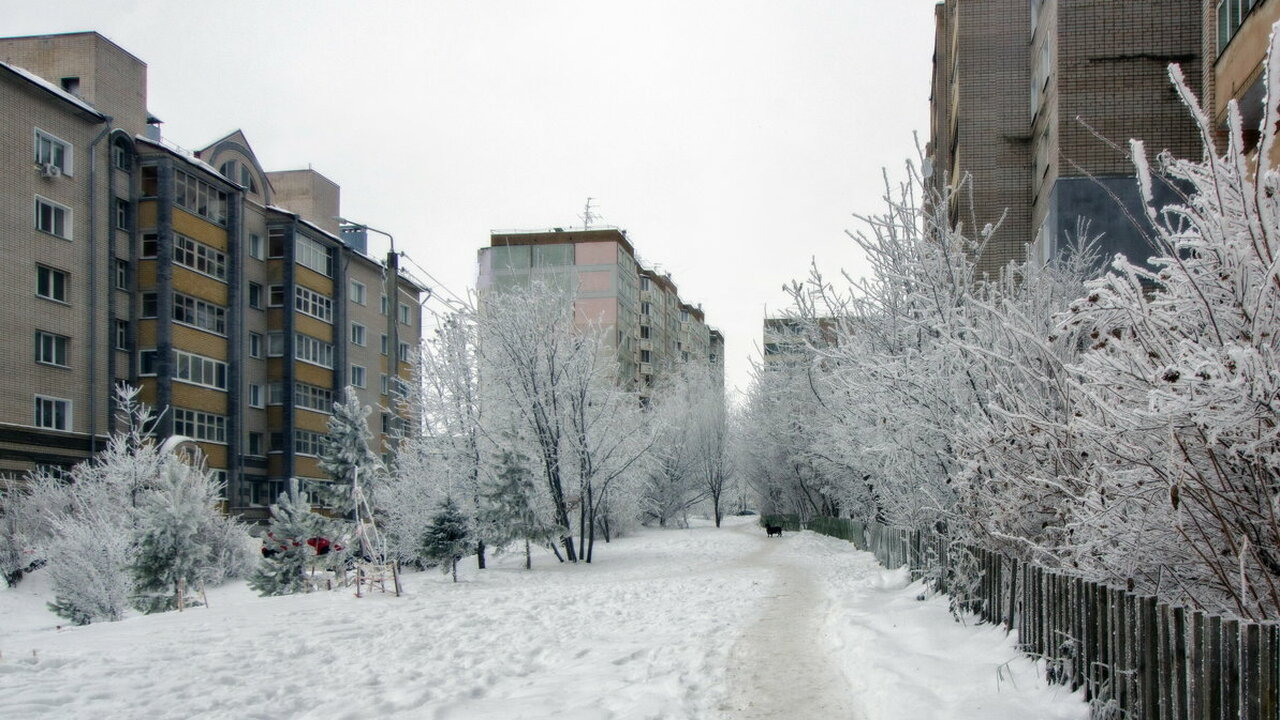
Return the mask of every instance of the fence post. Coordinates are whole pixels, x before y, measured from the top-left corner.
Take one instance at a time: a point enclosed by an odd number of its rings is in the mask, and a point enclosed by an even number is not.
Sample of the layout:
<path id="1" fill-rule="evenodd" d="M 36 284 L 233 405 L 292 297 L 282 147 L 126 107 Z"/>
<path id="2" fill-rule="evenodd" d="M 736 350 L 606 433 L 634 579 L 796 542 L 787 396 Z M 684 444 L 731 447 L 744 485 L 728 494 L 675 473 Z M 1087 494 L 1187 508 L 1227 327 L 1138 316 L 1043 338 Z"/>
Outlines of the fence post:
<path id="1" fill-rule="evenodd" d="M 1145 596 L 1138 599 L 1140 639 L 1140 660 L 1143 706 L 1143 716 L 1152 720 L 1160 720 L 1159 682 L 1160 669 L 1157 632 L 1158 620 L 1155 596 Z"/>
<path id="2" fill-rule="evenodd" d="M 1217 616 L 1207 616 L 1207 626 L 1204 638 L 1205 646 L 1203 653 L 1204 667 L 1204 688 L 1202 693 L 1205 698 L 1206 714 L 1207 720 L 1219 720 L 1223 719 L 1221 702 L 1222 666 L 1221 637 L 1221 618 Z"/>
<path id="3" fill-rule="evenodd" d="M 1173 700 L 1173 708 L 1172 719 L 1177 720 L 1189 720 L 1191 716 L 1189 708 L 1190 691 L 1188 685 L 1188 676 L 1190 665 L 1188 635 L 1188 627 L 1185 607 L 1174 607 L 1172 611 L 1172 621 L 1171 640 L 1174 662 L 1171 689 Z"/>
<path id="4" fill-rule="evenodd" d="M 1221 653 L 1222 677 L 1221 688 L 1222 716 L 1229 718 L 1240 718 L 1241 667 L 1240 656 L 1240 622 L 1235 619 L 1223 619 L 1221 626 Z"/>
<path id="5" fill-rule="evenodd" d="M 1247 718 L 1261 718 L 1261 669 L 1260 661 L 1261 645 L 1261 628 L 1255 623 L 1250 622 L 1241 626 L 1240 677 L 1240 715 Z"/>

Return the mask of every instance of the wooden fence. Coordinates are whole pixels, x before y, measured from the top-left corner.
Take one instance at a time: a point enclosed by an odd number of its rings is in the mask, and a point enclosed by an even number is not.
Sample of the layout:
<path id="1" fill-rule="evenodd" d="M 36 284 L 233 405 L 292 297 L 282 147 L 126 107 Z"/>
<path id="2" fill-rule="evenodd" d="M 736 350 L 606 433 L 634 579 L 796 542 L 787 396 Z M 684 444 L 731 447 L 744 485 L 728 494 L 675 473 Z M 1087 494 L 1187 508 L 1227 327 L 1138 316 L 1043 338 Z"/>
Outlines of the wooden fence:
<path id="1" fill-rule="evenodd" d="M 1149 720 L 1280 719 L 1280 624 L 1250 622 L 1207 614 L 1030 564 L 985 549 L 951 542 L 938 532 L 904 529 L 832 518 L 816 518 L 806 524 L 809 529 L 846 540 L 871 553 L 886 567 L 908 566 L 914 578 L 926 578 L 979 618 L 1017 631 L 1020 647 L 1031 656 L 1045 659 L 1048 680 L 1084 691 L 1096 719 L 1127 718 Z M 955 582 L 958 577 L 972 578 L 971 582 Z"/>

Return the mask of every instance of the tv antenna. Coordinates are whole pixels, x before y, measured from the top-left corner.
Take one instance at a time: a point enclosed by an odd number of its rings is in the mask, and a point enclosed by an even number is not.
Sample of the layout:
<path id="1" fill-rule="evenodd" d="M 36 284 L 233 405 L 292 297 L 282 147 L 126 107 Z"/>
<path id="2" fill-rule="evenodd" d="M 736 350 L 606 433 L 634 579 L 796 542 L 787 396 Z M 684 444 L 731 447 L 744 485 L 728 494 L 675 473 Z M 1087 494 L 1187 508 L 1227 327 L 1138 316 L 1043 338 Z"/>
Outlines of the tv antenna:
<path id="1" fill-rule="evenodd" d="M 599 215 L 593 212 L 592 201 L 595 199 L 592 197 L 588 197 L 585 205 L 584 212 L 580 217 L 584 223 L 584 229 L 590 229 L 592 222 L 600 219 Z"/>

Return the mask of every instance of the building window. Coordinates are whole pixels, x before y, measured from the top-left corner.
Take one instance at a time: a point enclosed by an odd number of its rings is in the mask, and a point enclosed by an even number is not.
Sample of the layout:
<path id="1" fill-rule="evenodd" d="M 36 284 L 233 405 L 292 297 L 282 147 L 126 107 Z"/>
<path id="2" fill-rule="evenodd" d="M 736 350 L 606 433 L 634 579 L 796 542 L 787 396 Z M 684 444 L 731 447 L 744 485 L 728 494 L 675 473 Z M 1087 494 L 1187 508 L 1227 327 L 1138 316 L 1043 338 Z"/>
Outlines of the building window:
<path id="1" fill-rule="evenodd" d="M 284 285 L 270 285 L 268 288 L 268 307 L 282 307 L 284 303 Z"/>
<path id="2" fill-rule="evenodd" d="M 298 407 L 328 414 L 332 414 L 334 402 L 332 390 L 318 386 L 302 383 L 296 383 L 294 403 Z"/>
<path id="3" fill-rule="evenodd" d="M 114 329 L 115 349 L 128 351 L 128 320 L 116 319 L 113 322 Z"/>
<path id="4" fill-rule="evenodd" d="M 35 405 L 34 409 L 35 423 L 37 427 L 63 431 L 71 431 L 71 400 L 36 395 L 35 400 Z"/>
<path id="5" fill-rule="evenodd" d="M 257 283 L 249 282 L 247 288 L 248 304 L 250 308 L 259 309 L 263 309 L 262 300 L 263 291 L 262 286 Z"/>
<path id="6" fill-rule="evenodd" d="M 649 302 L 641 302 L 641 314 L 647 316 L 651 314 L 651 306 Z"/>
<path id="7" fill-rule="evenodd" d="M 268 229 L 268 258 L 284 258 L 285 239 L 289 229 L 282 227 L 273 227 Z"/>
<path id="8" fill-rule="evenodd" d="M 260 260 L 265 259 L 265 251 L 262 238 L 259 234 L 250 234 L 248 243 L 249 255 L 253 258 Z"/>
<path id="9" fill-rule="evenodd" d="M 385 374 L 380 374 L 380 393 L 385 396 L 389 394 L 389 389 L 388 376 Z"/>
<path id="10" fill-rule="evenodd" d="M 332 323 L 332 300 L 328 297 L 298 284 L 295 288 L 295 309 L 301 313 L 328 323 Z"/>
<path id="11" fill-rule="evenodd" d="M 647 325 L 640 325 L 640 339 L 650 339 L 651 335 L 651 327 Z"/>
<path id="12" fill-rule="evenodd" d="M 220 443 L 226 443 L 226 416 L 181 408 L 173 408 L 174 428 L 174 433 L 202 441 Z"/>
<path id="13" fill-rule="evenodd" d="M 217 224 L 225 226 L 227 221 L 227 194 L 208 183 L 180 170 L 175 170 L 174 175 L 175 188 L 174 201 L 176 205 L 188 211 L 212 221 Z"/>
<path id="14" fill-rule="evenodd" d="M 120 198 L 116 198 L 114 202 L 114 209 L 115 227 L 120 230 L 128 232 L 131 226 L 131 206 L 127 199 Z"/>
<path id="15" fill-rule="evenodd" d="M 351 300 L 356 303 L 362 305 L 366 305 L 367 295 L 367 290 L 364 284 L 354 280 L 351 280 L 350 286 Z"/>
<path id="16" fill-rule="evenodd" d="M 389 303 L 387 295 L 383 294 L 380 297 L 380 312 L 383 316 L 387 316 L 389 313 Z"/>
<path id="17" fill-rule="evenodd" d="M 157 367 L 158 351 L 153 349 L 139 351 L 139 375 L 148 376 L 152 376 L 157 374 Z"/>
<path id="18" fill-rule="evenodd" d="M 36 195 L 35 202 L 35 227 L 39 230 L 64 239 L 71 239 L 71 209 Z"/>
<path id="19" fill-rule="evenodd" d="M 37 265 L 37 296 L 63 303 L 67 303 L 67 272 L 39 265 Z"/>
<path id="20" fill-rule="evenodd" d="M 269 452 L 283 452 L 283 432 L 271 432 L 269 435 Z"/>
<path id="21" fill-rule="evenodd" d="M 365 366 L 355 365 L 351 365 L 351 383 L 354 387 L 361 388 L 365 388 L 366 386 L 367 373 Z"/>
<path id="22" fill-rule="evenodd" d="M 409 306 L 405 304 L 398 304 L 399 312 L 399 322 L 404 325 L 409 325 L 411 314 Z"/>
<path id="23" fill-rule="evenodd" d="M 1219 0 L 1217 4 L 1218 48 L 1219 55 L 1238 31 L 1254 7 L 1260 4 L 1260 0 Z"/>
<path id="24" fill-rule="evenodd" d="M 640 350 L 640 363 L 651 363 L 651 351 L 647 350 Z"/>
<path id="25" fill-rule="evenodd" d="M 295 336 L 295 359 L 329 369 L 333 369 L 334 349 L 332 344 L 298 332 Z"/>
<path id="26" fill-rule="evenodd" d="M 690 315 L 689 311 L 685 310 L 681 310 L 680 317 L 680 322 L 688 322 L 690 319 Z"/>
<path id="27" fill-rule="evenodd" d="M 402 362 L 409 362 L 411 354 L 411 345 L 402 341 L 399 345 L 399 360 Z"/>
<path id="28" fill-rule="evenodd" d="M 68 367 L 68 356 L 69 338 L 59 335 L 42 331 L 35 331 L 35 358 L 37 363 L 62 367 Z"/>
<path id="29" fill-rule="evenodd" d="M 111 155 L 112 164 L 116 168 L 125 172 L 131 171 L 132 164 L 130 148 L 125 140 L 121 139 L 112 144 Z"/>
<path id="30" fill-rule="evenodd" d="M 301 265 L 328 277 L 332 277 L 332 256 L 329 249 L 319 242 L 307 237 L 298 236 L 295 245 L 296 262 Z"/>
<path id="31" fill-rule="evenodd" d="M 219 390 L 227 390 L 227 365 L 223 362 L 197 355 L 175 350 L 174 354 L 174 379 L 192 384 Z"/>
<path id="32" fill-rule="evenodd" d="M 248 387 L 248 403 L 251 407 L 258 408 L 264 407 L 263 387 L 258 384 L 250 384 Z"/>
<path id="33" fill-rule="evenodd" d="M 140 317 L 144 319 L 156 318 L 158 313 L 158 296 L 156 292 L 152 291 L 142 292 L 140 299 Z"/>
<path id="34" fill-rule="evenodd" d="M 251 432 L 248 435 L 247 454 L 255 456 L 259 456 L 263 455 L 263 433 Z"/>
<path id="35" fill-rule="evenodd" d="M 225 309 L 221 307 L 196 298 L 175 292 L 173 296 L 173 310 L 172 317 L 175 322 L 192 326 L 219 335 L 225 335 L 226 330 Z"/>
<path id="36" fill-rule="evenodd" d="M 354 344 L 362 347 L 366 345 L 366 329 L 364 325 L 352 322 L 350 330 L 350 341 Z"/>
<path id="37" fill-rule="evenodd" d="M 226 282 L 226 257 L 224 253 L 210 246 L 175 232 L 173 244 L 173 260 L 178 264 L 205 275 Z"/>
<path id="38" fill-rule="evenodd" d="M 267 357 L 282 357 L 284 354 L 284 336 L 283 332 L 269 332 L 267 335 Z"/>
<path id="39" fill-rule="evenodd" d="M 114 283 L 116 288 L 122 290 L 129 290 L 129 285 L 128 279 L 129 275 L 129 264 L 127 260 L 117 258 L 113 259 Z"/>
<path id="40" fill-rule="evenodd" d="M 158 168 L 154 164 L 141 167 L 140 187 L 141 197 L 155 197 L 158 192 Z"/>
<path id="41" fill-rule="evenodd" d="M 319 433 L 307 430 L 295 429 L 294 434 L 294 452 L 299 455 L 314 456 L 319 456 L 322 451 L 324 436 Z"/>
<path id="42" fill-rule="evenodd" d="M 72 175 L 72 162 L 72 145 L 40 129 L 35 129 L 35 163 L 45 170 L 46 174 Z"/>
<path id="43" fill-rule="evenodd" d="M 279 406 L 284 404 L 284 384 L 281 382 L 273 382 L 268 384 L 267 388 L 268 394 L 267 401 L 268 405 L 275 406 Z"/>
<path id="44" fill-rule="evenodd" d="M 150 231 L 142 233 L 141 240 L 140 253 L 139 257 L 143 259 L 156 258 L 158 250 L 158 234 L 154 231 Z"/>
<path id="45" fill-rule="evenodd" d="M 380 334 L 380 351 L 383 356 L 388 355 L 389 342 L 387 334 Z"/>
<path id="46" fill-rule="evenodd" d="M 249 332 L 248 352 L 250 358 L 262 358 L 263 348 L 263 337 L 260 333 Z"/>
<path id="47" fill-rule="evenodd" d="M 647 277 L 642 277 L 639 279 L 640 283 L 640 291 L 646 291 L 650 290 L 650 279 Z"/>

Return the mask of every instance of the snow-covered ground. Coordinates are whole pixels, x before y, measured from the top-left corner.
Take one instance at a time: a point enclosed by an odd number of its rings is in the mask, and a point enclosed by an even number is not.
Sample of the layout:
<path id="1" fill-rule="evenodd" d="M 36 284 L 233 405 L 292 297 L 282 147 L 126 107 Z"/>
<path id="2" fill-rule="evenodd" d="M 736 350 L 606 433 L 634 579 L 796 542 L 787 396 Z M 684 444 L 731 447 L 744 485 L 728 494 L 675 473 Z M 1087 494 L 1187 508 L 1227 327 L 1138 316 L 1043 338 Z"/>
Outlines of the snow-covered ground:
<path id="1" fill-rule="evenodd" d="M 922 591 L 900 571 L 887 571 L 843 541 L 803 532 L 770 539 L 748 519 L 733 519 L 724 529 L 650 530 L 599 547 L 592 566 L 560 566 L 549 554 L 536 558 L 533 572 L 522 570 L 522 554 L 500 557 L 484 572 L 467 563 L 456 586 L 438 572 L 408 574 L 405 597 L 378 594 L 358 600 L 348 590 L 260 599 L 239 582 L 210 592 L 210 607 L 62 629 L 43 605 L 49 594 L 39 571 L 15 589 L 0 590 L 0 718 L 554 718 L 561 720 L 620 718 L 953 718 L 960 719 L 1087 718 L 1081 697 L 1044 683 L 1036 666 L 1015 652 L 1011 637 L 993 627 L 967 627 L 951 621 L 943 598 L 916 600 Z"/>

